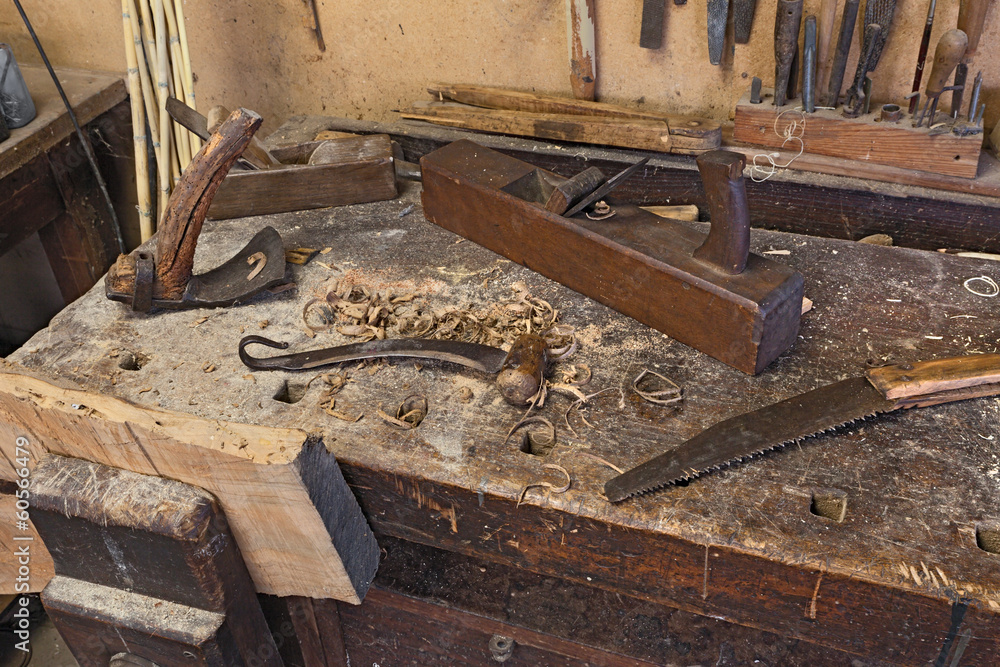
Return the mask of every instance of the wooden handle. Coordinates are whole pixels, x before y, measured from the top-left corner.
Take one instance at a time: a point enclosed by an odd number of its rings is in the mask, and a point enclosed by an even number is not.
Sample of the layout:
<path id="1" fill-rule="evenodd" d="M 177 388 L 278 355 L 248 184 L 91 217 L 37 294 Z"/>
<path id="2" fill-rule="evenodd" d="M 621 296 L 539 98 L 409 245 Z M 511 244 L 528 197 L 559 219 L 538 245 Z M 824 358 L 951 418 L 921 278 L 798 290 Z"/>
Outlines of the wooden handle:
<path id="1" fill-rule="evenodd" d="M 932 97 L 940 95 L 948 78 L 965 54 L 968 46 L 968 36 L 962 31 L 955 28 L 944 33 L 937 45 L 935 52 L 934 60 L 925 91 L 925 96 Z"/>
<path id="2" fill-rule="evenodd" d="M 740 274 L 745 268 L 749 252 L 750 232 L 750 221 L 743 170 L 746 160 L 744 154 L 719 150 L 701 154 L 696 160 L 702 179 L 709 207 L 711 227 L 708 237 L 704 243 L 694 251 L 694 257 L 728 274 Z"/>
<path id="3" fill-rule="evenodd" d="M 831 49 L 833 32 L 836 21 L 837 0 L 821 0 L 818 21 L 818 35 L 816 61 L 817 67 L 816 83 L 817 99 L 821 99 L 827 90 L 832 66 Z"/>
<path id="4" fill-rule="evenodd" d="M 774 106 L 781 106 L 785 105 L 792 63 L 798 44 L 798 36 L 801 24 L 803 0 L 779 0 L 776 16 L 775 27 L 775 71 Z"/>
<path id="5" fill-rule="evenodd" d="M 204 220 L 214 196 L 229 170 L 242 153 L 263 120 L 258 114 L 242 108 L 235 111 L 209 139 L 184 171 L 169 200 L 158 233 L 156 260 L 156 272 L 158 280 L 156 297 L 166 299 L 180 299 L 192 275 L 194 253 Z"/>
<path id="6" fill-rule="evenodd" d="M 901 399 L 912 398 L 1000 382 L 1000 354 L 979 354 L 962 356 L 930 361 L 889 366 L 870 370 L 866 375 L 870 382 L 888 399 Z M 958 395 L 947 400 L 957 400 L 966 396 Z"/>
<path id="7" fill-rule="evenodd" d="M 577 174 L 556 186 L 550 195 L 545 205 L 545 209 L 562 216 L 572 205 L 595 190 L 607 180 L 603 173 L 597 167 L 591 167 Z"/>
<path id="8" fill-rule="evenodd" d="M 257 137 L 253 136 L 242 157 L 259 169 L 266 169 L 281 163 L 271 155 Z M 210 133 L 218 129 L 222 122 L 231 115 L 230 111 L 222 105 L 218 105 L 211 108 L 207 115 L 207 126 Z"/>
<path id="9" fill-rule="evenodd" d="M 968 38 L 968 45 L 964 57 L 964 62 L 969 62 L 975 54 L 984 26 L 986 12 L 990 4 L 990 0 L 961 0 L 958 17 L 957 28 L 965 32 Z"/>
<path id="10" fill-rule="evenodd" d="M 496 380 L 497 386 L 504 399 L 509 403 L 516 406 L 522 406 L 530 402 L 539 390 L 545 373 L 547 361 L 546 342 L 538 335 L 526 334 L 516 340 L 508 353 Z"/>

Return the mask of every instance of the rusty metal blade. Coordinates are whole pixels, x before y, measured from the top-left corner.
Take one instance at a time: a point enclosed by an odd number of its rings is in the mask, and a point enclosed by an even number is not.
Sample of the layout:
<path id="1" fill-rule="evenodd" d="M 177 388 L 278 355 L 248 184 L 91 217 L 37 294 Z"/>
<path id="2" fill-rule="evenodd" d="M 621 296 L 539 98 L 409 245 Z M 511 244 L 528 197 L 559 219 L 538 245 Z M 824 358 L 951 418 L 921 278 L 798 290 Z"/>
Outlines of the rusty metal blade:
<path id="1" fill-rule="evenodd" d="M 898 407 L 897 401 L 887 400 L 864 376 L 838 382 L 718 423 L 677 447 L 610 480 L 605 485 L 605 495 L 613 502 L 693 478 L 712 471 L 748 460 L 765 452 L 877 414 L 892 411 Z"/>

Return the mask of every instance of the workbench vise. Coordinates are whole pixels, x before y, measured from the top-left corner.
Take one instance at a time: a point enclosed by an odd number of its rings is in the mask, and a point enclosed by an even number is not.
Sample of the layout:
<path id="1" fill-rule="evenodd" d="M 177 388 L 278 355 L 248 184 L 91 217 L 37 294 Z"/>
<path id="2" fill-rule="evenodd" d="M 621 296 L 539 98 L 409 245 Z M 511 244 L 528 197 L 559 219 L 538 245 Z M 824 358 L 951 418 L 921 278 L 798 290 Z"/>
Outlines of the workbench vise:
<path id="1" fill-rule="evenodd" d="M 585 210 L 569 218 L 559 213 L 586 196 L 576 185 L 600 182 L 591 169 L 571 180 L 464 139 L 441 148 L 421 158 L 424 213 L 427 219 L 635 319 L 748 374 L 757 374 L 792 345 L 797 335 L 802 307 L 803 277 L 793 269 L 749 252 L 750 224 L 743 172 L 745 156 L 727 151 L 710 151 L 697 157 L 711 216 L 711 228 L 708 234 L 674 220 L 659 217 L 636 206 L 607 200 L 611 207 L 601 215 Z"/>

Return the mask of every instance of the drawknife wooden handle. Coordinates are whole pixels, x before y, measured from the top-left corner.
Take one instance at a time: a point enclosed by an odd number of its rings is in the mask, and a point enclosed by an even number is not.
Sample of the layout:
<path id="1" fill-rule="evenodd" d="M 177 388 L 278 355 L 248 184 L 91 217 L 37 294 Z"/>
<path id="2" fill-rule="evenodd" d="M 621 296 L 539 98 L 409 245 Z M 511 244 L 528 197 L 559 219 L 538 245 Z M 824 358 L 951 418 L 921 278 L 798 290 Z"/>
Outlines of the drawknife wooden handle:
<path id="1" fill-rule="evenodd" d="M 547 361 L 546 342 L 537 335 L 527 334 L 519 337 L 512 346 L 496 379 L 497 388 L 506 401 L 512 405 L 521 406 L 529 403 L 539 390 L 545 373 Z"/>
<path id="2" fill-rule="evenodd" d="M 942 359 L 938 360 L 888 366 L 869 370 L 866 375 L 870 382 L 889 399 L 905 399 L 991 384 L 1000 383 L 1000 354 L 976 354 Z M 954 397 L 947 400 L 958 400 L 967 396 L 962 393 L 956 393 Z M 997 391 L 988 393 L 1000 393 L 1000 386 Z M 948 402 L 944 400 L 936 402 Z"/>

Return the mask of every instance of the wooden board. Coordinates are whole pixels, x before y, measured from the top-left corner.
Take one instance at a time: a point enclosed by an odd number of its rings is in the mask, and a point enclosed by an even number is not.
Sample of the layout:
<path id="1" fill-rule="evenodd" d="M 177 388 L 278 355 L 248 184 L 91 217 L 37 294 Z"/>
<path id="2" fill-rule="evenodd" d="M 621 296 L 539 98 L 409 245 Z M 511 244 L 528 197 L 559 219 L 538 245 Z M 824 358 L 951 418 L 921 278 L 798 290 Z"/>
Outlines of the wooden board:
<path id="1" fill-rule="evenodd" d="M 772 104 L 773 92 L 763 89 L 761 104 L 750 104 L 748 93 L 742 97 L 736 108 L 734 135 L 736 141 L 777 148 L 798 148 L 799 141 L 785 141 L 789 133 L 801 138 L 801 143 L 806 153 L 823 155 L 966 178 L 976 178 L 983 139 L 982 135 L 959 137 L 949 132 L 932 136 L 927 127 L 912 128 L 912 117 L 905 113 L 898 123 L 880 122 L 878 109 L 857 118 L 845 118 L 840 110 L 818 109 L 810 115 L 795 110 L 802 105 L 796 100 L 777 108 Z"/>
<path id="2" fill-rule="evenodd" d="M 389 139 L 383 135 L 335 140 L 337 150 L 328 151 L 327 161 L 321 164 L 296 164 L 304 153 L 290 150 L 279 151 L 290 163 L 267 169 L 252 171 L 230 171 L 212 201 L 208 214 L 210 218 L 222 219 L 269 214 L 391 199 L 397 195 L 394 165 Z M 306 147 L 310 155 L 319 145 L 311 142 Z"/>
<path id="3" fill-rule="evenodd" d="M 962 286 L 969 277 L 999 274 L 993 261 L 757 230 L 752 233 L 753 252 L 788 251 L 779 259 L 802 273 L 815 308 L 805 316 L 794 348 L 758 377 L 747 376 L 420 218 L 420 186 L 407 184 L 401 198 L 357 207 L 270 217 L 265 220 L 297 245 L 335 249 L 294 270 L 300 291 L 221 310 L 133 316 L 95 290 L 75 303 L 8 360 L 29 371 L 53 373 L 103 394 L 199 417 L 307 429 L 334 452 L 376 533 L 529 572 L 556 583 L 533 590 L 547 610 L 561 610 L 561 581 L 738 624 L 871 660 L 913 666 L 938 659 L 949 635 L 969 637 L 962 662 L 994 665 L 1000 652 L 1000 557 L 978 546 L 977 530 L 1000 518 L 995 452 L 1000 400 L 983 399 L 885 415 L 674 489 L 614 505 L 599 496 L 603 485 L 615 472 L 601 461 L 628 469 L 723 419 L 865 371 L 870 363 L 908 362 L 974 352 L 995 352 L 1000 332 L 993 299 L 976 296 Z M 324 296 L 335 281 L 413 297 L 415 304 L 426 311 L 513 299 L 517 283 L 556 308 L 578 334 L 578 350 L 553 368 L 554 379 L 583 363 L 592 370 L 587 407 L 565 413 L 576 398 L 555 391 L 537 413 L 557 426 L 556 445 L 546 457 L 525 453 L 507 432 L 525 413 L 501 400 L 489 376 L 440 364 L 400 361 L 342 367 L 353 378 L 336 397 L 338 409 L 364 418 L 350 423 L 329 416 L 320 405 L 325 387 L 312 373 L 248 372 L 236 356 L 239 337 L 253 332 L 290 343 L 290 352 L 350 342 L 334 330 L 308 337 L 300 320 L 308 298 Z M 665 374 L 685 389 L 681 409 L 647 403 L 630 390 L 633 379 L 645 368 Z M 199 246 L 205 266 L 243 246 L 252 230 L 219 221 L 207 224 Z M 418 428 L 404 431 L 376 417 L 415 392 L 427 397 L 430 412 Z M 809 511 L 815 490 L 839 488 L 847 498 L 847 516 L 839 523 Z M 611 616 L 608 627 L 640 634 L 647 619 Z M 119 356 L 124 349 L 150 357 L 138 370 L 122 370 Z M 503 590 L 479 591 L 486 604 L 503 605 Z M 548 463 L 568 471 L 571 487 L 563 493 L 530 484 L 564 485 L 566 476 Z M 407 570 L 415 587 L 425 580 L 419 561 Z M 970 600 L 960 624 L 952 624 L 957 600 Z M 297 388 L 295 403 L 273 398 L 288 386 Z M 470 588 L 456 570 L 451 585 L 459 594 Z"/>
<path id="4" fill-rule="evenodd" d="M 258 590 L 279 595 L 313 595 L 360 603 L 377 567 L 377 547 L 357 504 L 344 483 L 335 458 L 296 429 L 264 427 L 199 419 L 180 413 L 146 408 L 98 393 L 59 387 L 36 377 L 5 372 L 0 375 L 0 453 L 0 479 L 15 481 L 15 445 L 20 437 L 36 459 L 45 452 L 79 458 L 148 475 L 162 476 L 199 486 L 216 495 L 225 512 Z"/>
<path id="5" fill-rule="evenodd" d="M 668 124 L 673 146 L 677 149 L 710 150 L 719 147 L 721 140 L 721 124 L 712 120 L 693 116 L 652 112 L 612 104 L 503 89 L 463 84 L 433 84 L 427 91 L 438 101 L 448 100 L 463 104 L 494 109 L 503 109 L 537 113 L 626 118 L 664 121 Z"/>
<path id="6" fill-rule="evenodd" d="M 416 102 L 410 107 L 399 112 L 403 118 L 421 120 L 452 127 L 529 137 L 632 148 L 661 152 L 672 152 L 672 141 L 667 123 L 661 120 L 653 120 L 543 113 L 486 109 L 451 103 L 429 102 Z"/>

